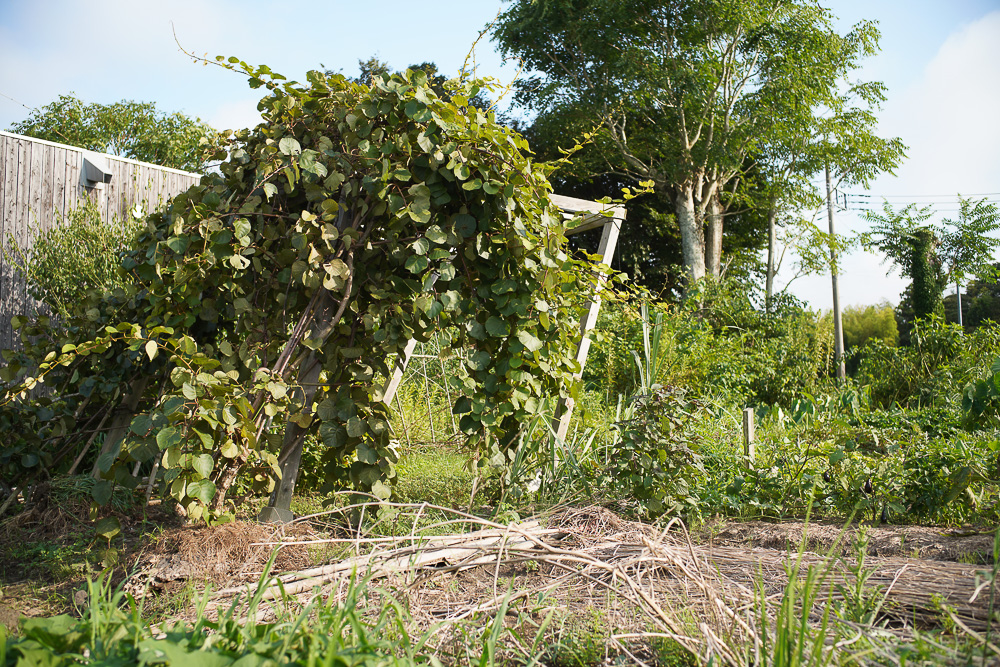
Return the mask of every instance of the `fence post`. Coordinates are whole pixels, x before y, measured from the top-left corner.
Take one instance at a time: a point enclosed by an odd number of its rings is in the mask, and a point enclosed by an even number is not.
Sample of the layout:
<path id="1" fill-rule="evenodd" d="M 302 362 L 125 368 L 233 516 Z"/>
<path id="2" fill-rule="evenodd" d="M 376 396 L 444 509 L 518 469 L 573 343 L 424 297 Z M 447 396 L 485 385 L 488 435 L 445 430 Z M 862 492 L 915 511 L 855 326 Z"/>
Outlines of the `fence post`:
<path id="1" fill-rule="evenodd" d="M 753 408 L 744 408 L 743 413 L 744 456 L 751 461 L 755 460 L 755 433 L 754 412 Z"/>

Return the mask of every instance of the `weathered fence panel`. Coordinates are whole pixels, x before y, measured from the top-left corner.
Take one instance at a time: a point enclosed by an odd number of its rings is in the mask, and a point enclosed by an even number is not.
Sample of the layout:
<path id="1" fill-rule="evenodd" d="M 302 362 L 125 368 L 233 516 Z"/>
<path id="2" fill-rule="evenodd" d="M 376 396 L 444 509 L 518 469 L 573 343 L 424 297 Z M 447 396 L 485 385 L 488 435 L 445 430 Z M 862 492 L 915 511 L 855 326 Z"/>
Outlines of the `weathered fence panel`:
<path id="1" fill-rule="evenodd" d="M 137 205 L 147 212 L 155 209 L 177 194 L 198 183 L 201 175 L 110 155 L 103 155 L 112 176 L 110 183 L 88 188 L 80 183 L 84 156 L 89 152 L 82 149 L 0 131 L 0 245 L 4 252 L 0 253 L 0 350 L 19 347 L 19 340 L 11 325 L 11 318 L 17 314 L 37 314 L 40 305 L 28 296 L 25 282 L 6 258 L 11 252 L 10 238 L 14 238 L 22 249 L 30 249 L 35 235 L 60 223 L 68 212 L 77 206 L 82 197 L 90 197 L 98 202 L 102 218 L 107 223 L 127 219 L 131 209 Z"/>

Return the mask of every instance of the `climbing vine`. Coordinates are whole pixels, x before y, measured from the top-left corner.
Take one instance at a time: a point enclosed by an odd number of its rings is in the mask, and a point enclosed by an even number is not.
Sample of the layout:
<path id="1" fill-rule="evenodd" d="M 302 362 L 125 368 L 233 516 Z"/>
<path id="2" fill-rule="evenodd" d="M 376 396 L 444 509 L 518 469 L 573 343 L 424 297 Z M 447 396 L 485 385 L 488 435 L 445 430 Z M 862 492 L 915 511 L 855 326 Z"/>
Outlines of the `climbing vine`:
<path id="1" fill-rule="evenodd" d="M 267 87 L 260 126 L 236 133 L 219 156 L 221 167 L 147 219 L 134 250 L 123 259 L 128 286 L 113 293 L 90 293 L 80 313 L 57 326 L 49 320 L 19 321 L 24 347 L 0 371 L 1 474 L 14 485 L 70 469 L 96 453 L 94 500 L 106 501 L 115 483 L 134 488 L 158 466 L 163 487 L 195 517 L 224 510 L 226 493 L 239 473 L 250 474 L 261 491 L 271 490 L 282 469 L 294 478 L 297 450 L 308 433 L 323 442 L 327 482 L 390 497 L 397 458 L 381 389 L 408 340 L 426 341 L 436 331 L 448 330 L 452 351 L 463 351 L 460 378 L 464 393 L 453 406 L 468 443 L 499 464 L 509 457 L 521 424 L 544 409 L 547 401 L 573 393 L 579 305 L 598 285 L 592 266 L 566 254 L 566 220 L 549 199 L 548 166 L 534 163 L 523 138 L 468 102 L 488 83 L 450 81 L 450 99 L 439 98 L 420 71 L 378 78 L 370 87 L 311 71 L 304 85 L 232 58 L 222 65 L 248 75 L 252 88 Z"/>

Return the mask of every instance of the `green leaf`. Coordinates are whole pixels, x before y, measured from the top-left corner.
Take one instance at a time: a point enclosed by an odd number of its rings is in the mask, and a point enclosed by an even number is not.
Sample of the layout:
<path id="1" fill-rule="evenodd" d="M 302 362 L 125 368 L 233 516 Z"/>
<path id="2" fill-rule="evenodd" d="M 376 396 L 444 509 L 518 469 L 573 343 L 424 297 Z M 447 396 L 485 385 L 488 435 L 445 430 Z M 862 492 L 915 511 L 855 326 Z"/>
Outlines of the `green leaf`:
<path id="1" fill-rule="evenodd" d="M 211 502 L 216 493 L 216 485 L 210 480 L 204 479 L 192 482 L 187 485 L 186 490 L 187 495 L 198 500 L 202 503 L 206 505 Z"/>
<path id="2" fill-rule="evenodd" d="M 429 249 L 430 245 L 430 241 L 426 238 L 419 238 L 413 243 L 411 247 L 417 255 L 426 255 Z"/>
<path id="3" fill-rule="evenodd" d="M 236 270 L 245 270 L 250 264 L 250 260 L 243 256 L 238 254 L 232 254 L 228 259 L 229 264 Z"/>
<path id="4" fill-rule="evenodd" d="M 435 244 L 443 244 L 447 242 L 448 235 L 437 225 L 430 225 L 425 232 L 425 237 Z"/>
<path id="5" fill-rule="evenodd" d="M 210 476 L 214 466 L 214 462 L 213 458 L 210 454 L 205 453 L 193 456 L 192 467 L 193 469 L 204 478 L 208 478 Z"/>
<path id="6" fill-rule="evenodd" d="M 137 435 L 146 435 L 152 427 L 152 417 L 148 414 L 142 414 L 135 417 L 132 421 L 130 426 L 130 430 Z"/>
<path id="7" fill-rule="evenodd" d="M 100 480 L 96 482 L 91 490 L 91 495 L 94 501 L 100 506 L 106 505 L 111 499 L 113 492 L 113 483 L 108 480 Z"/>
<path id="8" fill-rule="evenodd" d="M 418 255 L 413 255 L 406 260 L 405 267 L 407 269 L 412 273 L 421 273 L 427 269 L 428 265 L 428 261 L 426 257 Z"/>
<path id="9" fill-rule="evenodd" d="M 391 487 L 381 480 L 377 480 L 371 487 L 371 493 L 381 500 L 389 500 L 392 494 Z"/>
<path id="10" fill-rule="evenodd" d="M 161 464 L 164 469 L 178 468 L 183 457 L 183 454 L 179 448 L 175 447 L 170 447 L 165 451 L 161 460 Z"/>
<path id="11" fill-rule="evenodd" d="M 541 349 L 543 345 L 542 341 L 537 338 L 528 332 L 523 330 L 522 330 L 517 333 L 517 337 L 524 347 L 531 352 L 535 352 Z"/>
<path id="12" fill-rule="evenodd" d="M 187 236 L 176 236 L 168 239 L 165 244 L 169 248 L 177 254 L 182 255 L 186 250 L 189 244 L 189 240 Z"/>
<path id="13" fill-rule="evenodd" d="M 171 426 L 161 429 L 156 435 L 156 442 L 161 451 L 178 444 L 184 439 L 181 430 L 175 426 Z"/>
<path id="14" fill-rule="evenodd" d="M 366 431 L 366 425 L 362 420 L 356 417 L 351 417 L 347 423 L 346 428 L 348 436 L 354 438 L 359 438 L 363 436 Z"/>
<path id="15" fill-rule="evenodd" d="M 506 337 L 509 333 L 509 326 L 507 322 L 495 316 L 491 316 L 487 320 L 485 324 L 486 329 L 489 334 L 494 337 Z"/>
<path id="16" fill-rule="evenodd" d="M 284 137 L 279 142 L 279 149 L 283 154 L 291 156 L 301 154 L 302 150 L 301 146 L 297 140 L 293 137 Z"/>
<path id="17" fill-rule="evenodd" d="M 455 217 L 455 230 L 458 235 L 464 238 L 469 238 L 475 235 L 477 230 L 478 225 L 476 219 L 470 215 L 466 214 L 462 214 Z"/>
<path id="18" fill-rule="evenodd" d="M 317 416 L 323 421 L 332 421 L 336 415 L 336 404 L 334 400 L 328 397 L 321 402 L 317 407 Z"/>
<path id="19" fill-rule="evenodd" d="M 374 465 L 378 463 L 378 452 L 364 443 L 358 444 L 357 453 L 357 460 L 367 464 Z"/>
<path id="20" fill-rule="evenodd" d="M 110 517 L 106 517 L 98 521 L 95 526 L 95 530 L 96 534 L 108 540 L 109 540 L 121 532 L 121 525 L 118 518 L 112 516 Z"/>
<path id="21" fill-rule="evenodd" d="M 454 290 L 450 290 L 441 294 L 439 298 L 445 310 L 450 311 L 455 310 L 459 305 L 461 301 L 461 297 L 458 291 Z"/>

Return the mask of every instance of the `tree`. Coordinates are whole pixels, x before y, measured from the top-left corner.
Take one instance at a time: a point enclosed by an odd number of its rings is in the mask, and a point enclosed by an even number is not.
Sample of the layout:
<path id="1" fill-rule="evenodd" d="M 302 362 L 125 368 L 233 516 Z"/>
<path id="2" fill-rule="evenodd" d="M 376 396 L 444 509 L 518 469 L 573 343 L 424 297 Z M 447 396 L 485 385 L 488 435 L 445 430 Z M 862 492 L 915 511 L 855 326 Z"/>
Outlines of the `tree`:
<path id="1" fill-rule="evenodd" d="M 150 102 L 121 101 L 112 104 L 86 103 L 72 95 L 59 95 L 57 100 L 32 111 L 28 118 L 11 126 L 12 131 L 20 134 L 147 162 L 163 166 L 197 172 L 205 170 L 207 154 L 218 144 L 217 132 L 198 118 L 192 118 L 179 112 L 167 113 L 159 110 Z"/>
<path id="2" fill-rule="evenodd" d="M 866 249 L 880 251 L 912 280 L 899 306 L 902 339 L 908 339 L 907 333 L 911 322 L 935 314 L 943 315 L 942 291 L 949 282 L 962 280 L 972 274 L 984 276 L 993 273 L 994 252 L 1000 245 L 1000 240 L 990 236 L 1000 230 L 1000 216 L 995 205 L 983 199 L 975 201 L 959 196 L 959 214 L 956 220 L 945 219 L 939 224 L 926 224 L 935 215 L 931 206 L 919 208 L 912 203 L 898 210 L 885 201 L 882 212 L 867 211 L 864 216 L 872 225 L 869 231 L 859 235 L 860 242 Z"/>
<path id="3" fill-rule="evenodd" d="M 627 222 L 622 228 L 615 260 L 615 268 L 626 273 L 634 283 L 641 285 L 654 294 L 680 296 L 684 287 L 684 273 L 679 230 L 670 195 L 660 191 L 641 194 L 625 202 Z M 634 180 L 607 169 L 599 136 L 592 142 L 587 142 L 572 155 L 571 161 L 563 161 L 550 178 L 556 192 L 585 199 L 597 200 L 635 185 Z M 727 233 L 723 239 L 723 251 L 727 259 L 723 267 L 724 275 L 749 281 L 759 270 L 757 259 L 762 246 L 764 222 L 754 209 L 744 208 L 727 214 Z M 560 144 L 570 140 L 546 124 L 547 117 L 541 115 L 521 130 L 539 160 L 554 161 L 564 157 Z M 597 248 L 598 234 L 571 236 L 571 245 L 594 253 Z M 742 179 L 740 188 L 754 187 L 753 177 Z M 582 120 L 577 130 L 582 134 L 589 129 Z"/>
<path id="4" fill-rule="evenodd" d="M 504 54 L 522 58 L 528 69 L 539 73 L 521 84 L 517 101 L 541 115 L 571 118 L 587 117 L 599 124 L 601 144 L 608 147 L 608 170 L 634 180 L 653 180 L 655 189 L 670 200 L 680 233 L 684 266 L 690 279 L 720 274 L 725 213 L 739 203 L 738 188 L 746 161 L 776 136 L 789 141 L 815 136 L 817 104 L 834 104 L 841 80 L 874 45 L 877 34 L 867 22 L 843 38 L 833 30 L 830 13 L 809 0 L 736 0 L 724 4 L 707 0 L 518 0 L 501 16 L 494 33 Z"/>

